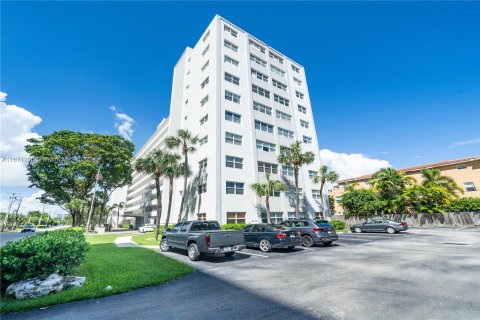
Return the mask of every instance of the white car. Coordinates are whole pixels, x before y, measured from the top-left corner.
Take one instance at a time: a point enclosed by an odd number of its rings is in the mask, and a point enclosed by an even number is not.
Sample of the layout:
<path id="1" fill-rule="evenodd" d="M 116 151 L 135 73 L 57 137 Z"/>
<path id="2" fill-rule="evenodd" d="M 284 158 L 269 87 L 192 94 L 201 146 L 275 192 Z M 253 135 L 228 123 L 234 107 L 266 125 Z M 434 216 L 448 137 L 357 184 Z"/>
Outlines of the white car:
<path id="1" fill-rule="evenodd" d="M 154 231 L 155 225 L 153 224 L 146 224 L 142 226 L 138 229 L 140 233 L 150 232 Z"/>

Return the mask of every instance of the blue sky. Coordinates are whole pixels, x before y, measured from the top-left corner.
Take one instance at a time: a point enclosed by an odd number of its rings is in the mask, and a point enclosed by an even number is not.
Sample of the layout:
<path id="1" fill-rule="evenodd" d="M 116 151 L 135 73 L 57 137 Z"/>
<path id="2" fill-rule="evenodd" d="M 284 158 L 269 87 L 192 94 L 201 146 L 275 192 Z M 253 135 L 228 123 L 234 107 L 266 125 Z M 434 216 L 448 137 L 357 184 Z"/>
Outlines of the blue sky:
<path id="1" fill-rule="evenodd" d="M 470 2 L 364 2 L 246 2 L 242 3 L 192 2 L 86 2 L 82 3 L 56 2 L 41 3 L 3 2 L 1 16 L 1 91 L 8 94 L 8 103 L 20 106 L 43 120 L 32 131 L 43 134 L 66 128 L 73 130 L 116 134 L 114 114 L 110 106 L 134 119 L 132 140 L 138 148 L 148 139 L 161 119 L 168 115 L 173 67 L 186 46 L 194 45 L 215 14 L 219 14 L 301 64 L 305 67 L 320 146 L 340 153 L 360 153 L 371 158 L 384 159 L 396 168 L 467 156 L 480 153 L 480 3 Z M 466 142 L 455 147 L 455 142 Z"/>

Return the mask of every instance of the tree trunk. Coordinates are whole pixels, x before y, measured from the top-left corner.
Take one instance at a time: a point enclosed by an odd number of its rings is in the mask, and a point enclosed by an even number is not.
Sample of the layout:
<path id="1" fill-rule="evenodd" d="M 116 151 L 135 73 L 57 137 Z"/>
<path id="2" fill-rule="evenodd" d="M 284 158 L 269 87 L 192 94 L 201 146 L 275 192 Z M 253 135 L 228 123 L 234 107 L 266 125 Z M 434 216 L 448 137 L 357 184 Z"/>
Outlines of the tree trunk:
<path id="1" fill-rule="evenodd" d="M 269 195 L 266 195 L 266 209 L 267 223 L 270 224 L 271 222 L 271 217 L 269 201 Z"/>
<path id="2" fill-rule="evenodd" d="M 299 219 L 300 218 L 299 213 L 299 201 L 298 182 L 298 173 L 299 169 L 297 164 L 294 164 L 294 168 L 295 186 L 296 199 L 295 208 L 295 214 L 297 219 Z"/>
<path id="3" fill-rule="evenodd" d="M 180 209 L 177 223 L 179 223 L 181 221 L 182 217 L 182 212 L 184 209 L 184 205 L 187 187 L 187 180 L 188 160 L 188 152 L 184 152 L 185 161 L 184 162 L 184 184 L 182 197 Z M 188 214 L 185 214 L 185 219 L 187 215 Z"/>
<path id="4" fill-rule="evenodd" d="M 159 177 L 155 177 L 156 188 L 157 206 L 157 212 L 156 221 L 155 225 L 156 225 L 154 236 L 155 237 L 155 241 L 158 241 L 158 236 L 160 223 L 162 211 L 162 200 L 160 186 L 160 179 Z"/>
<path id="5" fill-rule="evenodd" d="M 325 209 L 324 201 L 323 196 L 324 181 L 321 181 L 320 188 L 320 197 L 322 212 L 322 214 L 324 214 L 326 210 Z"/>
<path id="6" fill-rule="evenodd" d="M 169 194 L 168 207 L 166 221 L 164 229 L 165 232 L 168 228 L 169 221 L 170 217 L 172 200 L 173 188 L 173 178 L 170 178 L 169 185 Z"/>

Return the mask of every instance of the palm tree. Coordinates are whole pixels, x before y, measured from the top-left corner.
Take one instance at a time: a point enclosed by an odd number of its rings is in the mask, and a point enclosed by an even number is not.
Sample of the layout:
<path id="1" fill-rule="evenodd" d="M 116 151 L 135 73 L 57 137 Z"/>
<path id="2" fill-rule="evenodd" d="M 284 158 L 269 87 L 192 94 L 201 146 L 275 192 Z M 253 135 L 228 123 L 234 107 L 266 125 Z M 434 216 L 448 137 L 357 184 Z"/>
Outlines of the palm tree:
<path id="1" fill-rule="evenodd" d="M 266 183 L 255 183 L 251 185 L 251 189 L 255 192 L 258 197 L 265 197 L 266 209 L 267 223 L 271 224 L 270 210 L 269 197 L 273 195 L 274 192 L 278 192 L 287 190 L 288 186 L 284 183 L 278 180 L 270 180 L 270 174 L 265 172 Z"/>
<path id="2" fill-rule="evenodd" d="M 169 190 L 168 203 L 167 216 L 164 229 L 165 230 L 168 228 L 171 210 L 172 199 L 173 189 L 173 184 L 175 179 L 183 175 L 183 171 L 184 169 L 183 165 L 179 164 L 180 159 L 181 161 L 181 156 L 177 154 L 165 153 L 164 158 L 164 164 L 163 168 L 164 176 L 168 179 L 169 183 Z"/>
<path id="3" fill-rule="evenodd" d="M 372 185 L 374 189 L 378 192 L 379 198 L 385 202 L 385 206 L 384 207 L 385 211 L 390 212 L 397 213 L 399 208 L 398 204 L 402 202 L 402 197 L 403 193 L 408 186 L 415 184 L 416 180 L 412 177 L 407 176 L 402 172 L 397 171 L 391 168 L 383 168 L 376 172 L 369 181 Z"/>
<path id="4" fill-rule="evenodd" d="M 313 182 L 318 184 L 319 182 L 320 184 L 320 197 L 322 210 L 324 211 L 323 189 L 326 182 L 333 183 L 334 183 L 338 180 L 339 176 L 335 171 L 331 171 L 326 165 L 322 165 L 320 168 L 318 175 L 314 177 Z"/>
<path id="5" fill-rule="evenodd" d="M 148 174 L 152 174 L 155 180 L 156 187 L 157 209 L 156 223 L 155 234 L 155 240 L 158 241 L 158 235 L 160 222 L 162 211 L 162 200 L 160 186 L 160 182 L 161 178 L 164 174 L 164 160 L 165 154 L 162 150 L 158 149 L 153 149 L 145 158 L 141 158 L 135 161 L 135 169 L 140 172 Z"/>
<path id="6" fill-rule="evenodd" d="M 433 169 L 425 169 L 421 170 L 421 174 L 423 179 L 422 184 L 424 186 L 436 186 L 444 188 L 449 193 L 454 197 L 458 197 L 457 191 L 458 192 L 463 194 L 463 190 L 456 184 L 455 180 L 448 176 L 442 175 L 440 170 L 432 168 Z"/>
<path id="7" fill-rule="evenodd" d="M 166 142 L 167 147 L 171 149 L 175 148 L 179 148 L 184 158 L 184 184 L 181 203 L 178 219 L 178 222 L 180 222 L 182 215 L 183 208 L 185 204 L 185 200 L 187 188 L 188 168 L 188 154 L 196 152 L 196 146 L 199 140 L 198 135 L 194 135 L 189 131 L 185 129 L 178 129 L 176 135 L 176 136 L 167 137 Z"/>
<path id="8" fill-rule="evenodd" d="M 302 152 L 301 146 L 301 142 L 295 141 L 289 148 L 285 147 L 281 147 L 280 151 L 280 155 L 278 157 L 278 162 L 282 164 L 293 166 L 295 182 L 296 200 L 295 206 L 296 218 L 300 218 L 299 215 L 299 203 L 298 180 L 299 168 L 303 165 L 312 163 L 315 158 L 314 154 L 311 152 Z"/>

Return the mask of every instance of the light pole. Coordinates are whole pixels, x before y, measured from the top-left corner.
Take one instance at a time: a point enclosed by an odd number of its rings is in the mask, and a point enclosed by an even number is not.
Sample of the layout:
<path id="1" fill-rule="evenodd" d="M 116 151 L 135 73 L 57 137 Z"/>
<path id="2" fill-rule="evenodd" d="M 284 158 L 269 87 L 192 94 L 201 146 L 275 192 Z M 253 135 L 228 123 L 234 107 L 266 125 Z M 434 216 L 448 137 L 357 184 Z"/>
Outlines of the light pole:
<path id="1" fill-rule="evenodd" d="M 100 172 L 100 166 L 98 166 L 97 174 L 96 174 L 95 178 L 95 182 L 93 191 L 92 200 L 89 212 L 87 223 L 85 228 L 86 228 L 85 232 L 88 233 L 89 226 L 90 224 L 96 195 L 96 191 L 98 184 L 99 181 L 103 180 L 103 178 Z"/>

